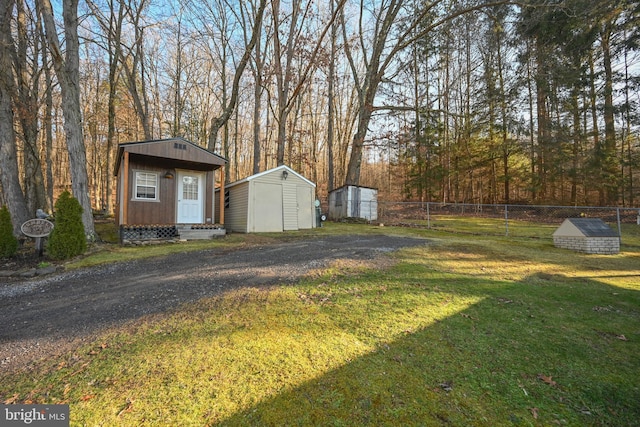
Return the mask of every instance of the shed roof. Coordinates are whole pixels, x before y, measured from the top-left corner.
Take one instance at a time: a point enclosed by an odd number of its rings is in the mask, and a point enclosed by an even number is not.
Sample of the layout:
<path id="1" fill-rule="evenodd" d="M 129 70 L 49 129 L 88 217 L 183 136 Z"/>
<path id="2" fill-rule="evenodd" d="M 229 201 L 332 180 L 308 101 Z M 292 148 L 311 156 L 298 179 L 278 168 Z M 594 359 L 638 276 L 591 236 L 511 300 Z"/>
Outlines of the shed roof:
<path id="1" fill-rule="evenodd" d="M 280 171 L 284 171 L 285 170 L 289 173 L 293 174 L 309 184 L 314 187 L 316 187 L 316 184 L 312 182 L 289 167 L 285 165 L 279 166 L 250 176 L 234 182 L 225 185 L 226 188 L 228 188 L 239 184 L 257 179 L 265 175 Z"/>
<path id="2" fill-rule="evenodd" d="M 618 233 L 610 227 L 605 222 L 598 218 L 567 218 L 553 234 L 555 236 L 573 236 L 596 237 L 618 237 Z"/>
<path id="3" fill-rule="evenodd" d="M 181 137 L 173 138 L 122 143 L 118 145 L 118 152 L 117 161 L 115 167 L 115 173 L 118 173 L 123 152 L 127 152 L 152 157 L 169 159 L 193 164 L 206 165 L 211 166 L 211 169 L 215 169 L 226 164 L 227 160 L 223 157 L 196 144 Z"/>
<path id="4" fill-rule="evenodd" d="M 359 185 L 347 184 L 344 185 L 336 188 L 335 188 L 328 192 L 330 193 L 347 188 L 352 187 L 360 188 L 364 189 L 368 189 L 378 191 L 378 189 L 377 188 Z"/>

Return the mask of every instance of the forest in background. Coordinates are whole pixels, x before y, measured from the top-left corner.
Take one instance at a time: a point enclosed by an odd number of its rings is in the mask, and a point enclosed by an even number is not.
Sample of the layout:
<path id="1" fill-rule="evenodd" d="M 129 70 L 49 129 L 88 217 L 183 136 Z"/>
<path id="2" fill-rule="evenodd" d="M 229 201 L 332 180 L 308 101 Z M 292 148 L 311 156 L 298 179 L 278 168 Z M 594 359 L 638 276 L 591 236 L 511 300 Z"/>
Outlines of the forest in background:
<path id="1" fill-rule="evenodd" d="M 83 220 L 87 235 L 93 234 L 92 210 L 111 214 L 115 192 L 114 162 L 118 143 L 176 137 L 186 138 L 227 158 L 226 183 L 285 163 L 317 184 L 319 199 L 325 200 L 329 190 L 349 183 L 379 188 L 381 201 L 414 200 L 451 203 L 512 203 L 613 206 L 638 206 L 640 197 L 640 56 L 640 2 L 627 0 L 528 0 L 524 1 L 456 0 L 241 0 L 62 0 L 54 5 L 47 0 L 0 0 L 0 204 L 8 206 L 16 225 L 31 217 L 37 208 L 50 210 L 58 194 L 69 188 L 85 209 Z"/>

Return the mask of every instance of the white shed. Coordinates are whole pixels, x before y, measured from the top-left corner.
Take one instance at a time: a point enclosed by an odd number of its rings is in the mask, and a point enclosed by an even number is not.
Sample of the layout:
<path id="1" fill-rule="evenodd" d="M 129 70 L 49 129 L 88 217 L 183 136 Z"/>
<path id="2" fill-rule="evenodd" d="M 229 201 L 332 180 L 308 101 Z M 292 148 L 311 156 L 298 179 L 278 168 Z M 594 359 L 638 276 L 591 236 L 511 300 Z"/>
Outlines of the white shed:
<path id="1" fill-rule="evenodd" d="M 605 222 L 598 218 L 568 218 L 563 222 L 553 234 L 554 245 L 559 248 L 570 249 L 575 251 L 593 254 L 619 254 L 620 246 L 619 234 L 609 227 Z"/>
<path id="2" fill-rule="evenodd" d="M 315 184 L 285 165 L 253 175 L 225 186 L 225 199 L 224 208 L 225 228 L 230 231 L 246 233 L 255 232 L 278 232 L 312 228 L 316 225 L 315 204 Z"/>
<path id="3" fill-rule="evenodd" d="M 329 193 L 329 210 L 328 214 L 329 218 L 334 220 L 345 218 L 362 218 L 371 221 L 377 221 L 378 202 L 377 199 L 378 190 L 374 188 L 350 185 L 346 185 L 335 189 Z"/>

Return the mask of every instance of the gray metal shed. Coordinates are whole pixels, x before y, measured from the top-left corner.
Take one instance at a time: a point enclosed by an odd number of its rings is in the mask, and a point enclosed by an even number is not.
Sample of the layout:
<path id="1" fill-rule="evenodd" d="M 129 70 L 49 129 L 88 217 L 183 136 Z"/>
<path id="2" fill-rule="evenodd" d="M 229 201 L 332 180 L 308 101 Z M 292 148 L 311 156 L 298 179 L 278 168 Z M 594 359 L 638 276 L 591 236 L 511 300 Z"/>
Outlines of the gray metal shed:
<path id="1" fill-rule="evenodd" d="M 374 188 L 351 185 L 346 185 L 335 189 L 329 193 L 329 218 L 335 220 L 345 218 L 362 218 L 371 221 L 377 221 L 378 200 L 377 200 L 378 190 Z"/>
<path id="2" fill-rule="evenodd" d="M 230 231 L 246 233 L 257 232 L 278 232 L 312 228 L 316 226 L 315 209 L 315 184 L 285 165 L 253 175 L 225 186 L 225 199 L 224 208 L 225 228 Z"/>
<path id="3" fill-rule="evenodd" d="M 593 254 L 619 254 L 620 246 L 619 234 L 609 227 L 605 222 L 598 218 L 567 218 L 553 234 L 554 245 L 560 248 L 569 249 L 581 252 Z"/>

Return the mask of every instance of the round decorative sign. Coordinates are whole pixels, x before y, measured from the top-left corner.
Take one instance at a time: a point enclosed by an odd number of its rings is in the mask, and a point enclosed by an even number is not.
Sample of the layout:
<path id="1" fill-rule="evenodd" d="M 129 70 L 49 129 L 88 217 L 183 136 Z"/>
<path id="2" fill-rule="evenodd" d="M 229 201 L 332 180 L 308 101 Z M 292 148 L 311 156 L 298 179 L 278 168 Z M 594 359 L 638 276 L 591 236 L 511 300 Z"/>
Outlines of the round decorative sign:
<path id="1" fill-rule="evenodd" d="M 45 219 L 39 219 L 37 218 L 29 220 L 22 224 L 21 229 L 22 233 L 29 237 L 37 238 L 44 237 L 48 236 L 52 231 L 54 227 L 53 223 Z"/>

